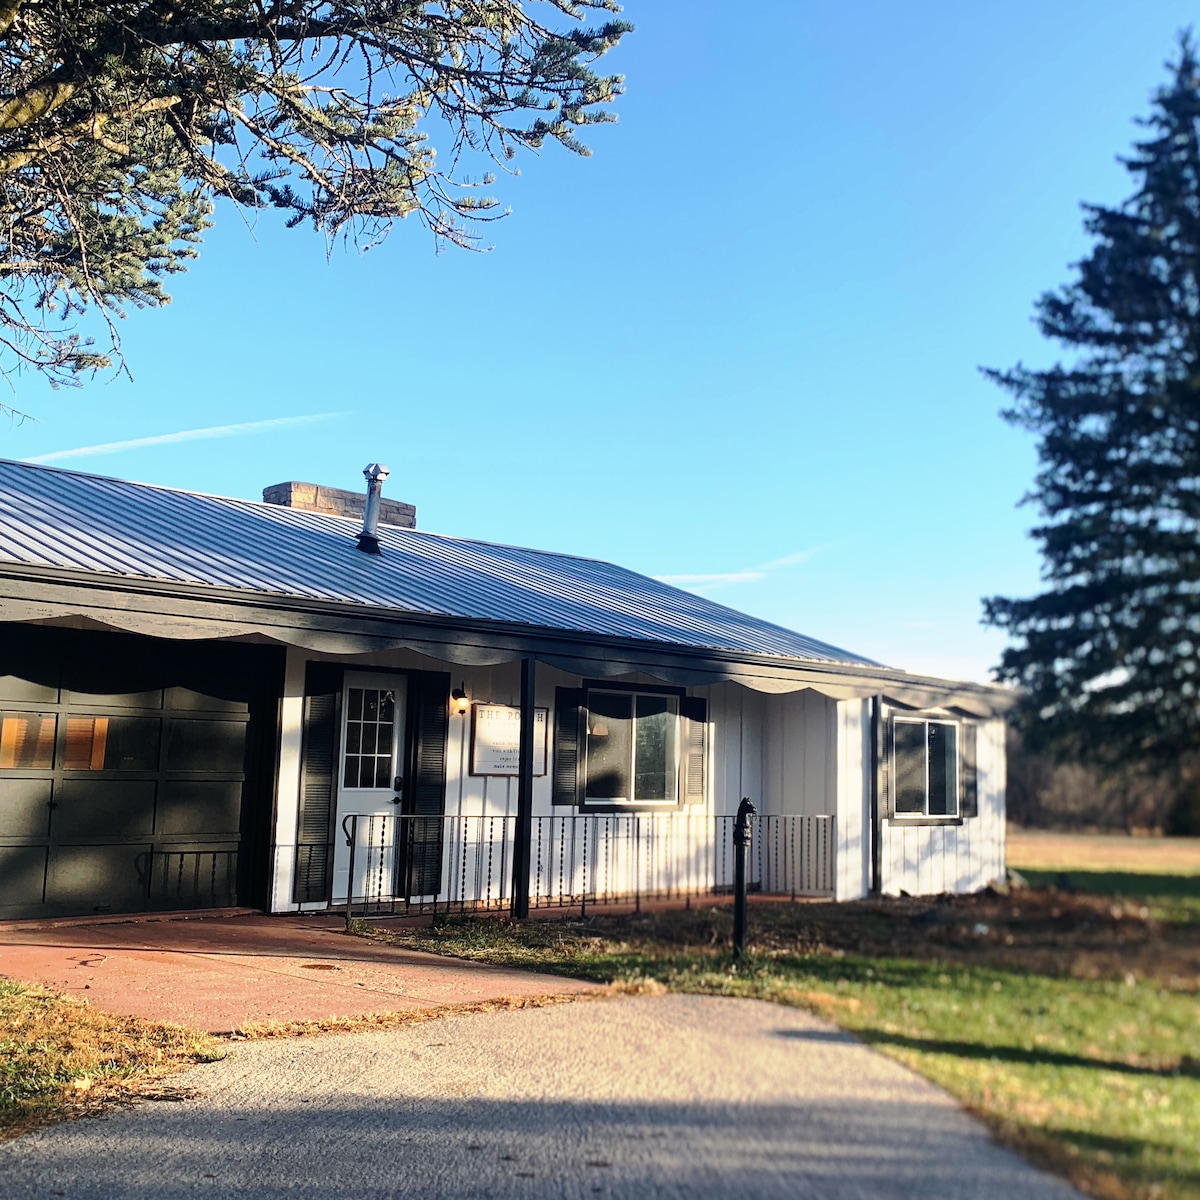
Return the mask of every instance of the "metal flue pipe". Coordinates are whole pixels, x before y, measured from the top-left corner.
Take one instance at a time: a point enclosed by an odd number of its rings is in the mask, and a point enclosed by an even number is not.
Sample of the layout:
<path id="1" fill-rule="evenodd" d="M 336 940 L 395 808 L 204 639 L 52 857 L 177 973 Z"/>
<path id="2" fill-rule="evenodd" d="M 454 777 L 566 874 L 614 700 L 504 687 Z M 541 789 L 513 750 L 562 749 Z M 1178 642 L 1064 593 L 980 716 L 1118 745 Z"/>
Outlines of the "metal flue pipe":
<path id="1" fill-rule="evenodd" d="M 365 467 L 363 473 L 367 481 L 367 493 L 363 528 L 358 536 L 357 547 L 362 552 L 377 555 L 381 553 L 378 535 L 378 528 L 381 494 L 383 482 L 390 474 L 388 467 L 378 463 L 373 463 Z"/>

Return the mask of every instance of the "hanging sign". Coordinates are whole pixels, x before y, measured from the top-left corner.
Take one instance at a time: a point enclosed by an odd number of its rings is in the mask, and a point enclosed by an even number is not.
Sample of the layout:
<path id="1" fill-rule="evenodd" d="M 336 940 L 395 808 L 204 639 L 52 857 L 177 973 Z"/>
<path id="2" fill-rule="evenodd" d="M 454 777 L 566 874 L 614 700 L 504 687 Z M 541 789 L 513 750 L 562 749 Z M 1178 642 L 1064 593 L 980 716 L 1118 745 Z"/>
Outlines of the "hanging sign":
<path id="1" fill-rule="evenodd" d="M 519 772 L 519 751 L 521 716 L 519 707 L 499 704 L 477 703 L 472 706 L 472 726 L 470 774 L 476 776 L 517 776 Z M 548 708 L 535 708 L 534 713 L 534 776 L 545 776 L 547 772 L 547 750 Z"/>

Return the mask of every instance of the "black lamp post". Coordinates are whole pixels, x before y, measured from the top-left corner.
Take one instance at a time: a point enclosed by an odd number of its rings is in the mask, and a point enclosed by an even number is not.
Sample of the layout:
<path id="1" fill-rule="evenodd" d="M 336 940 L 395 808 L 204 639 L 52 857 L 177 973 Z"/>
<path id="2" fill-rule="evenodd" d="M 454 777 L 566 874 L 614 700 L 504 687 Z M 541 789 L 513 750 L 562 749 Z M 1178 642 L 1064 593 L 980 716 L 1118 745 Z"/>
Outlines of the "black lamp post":
<path id="1" fill-rule="evenodd" d="M 748 868 L 749 850 L 752 838 L 752 821 L 758 812 L 749 797 L 742 799 L 736 817 L 733 836 L 735 860 L 734 865 L 734 929 L 733 946 L 735 957 L 740 958 L 745 955 L 747 935 L 747 914 Z"/>

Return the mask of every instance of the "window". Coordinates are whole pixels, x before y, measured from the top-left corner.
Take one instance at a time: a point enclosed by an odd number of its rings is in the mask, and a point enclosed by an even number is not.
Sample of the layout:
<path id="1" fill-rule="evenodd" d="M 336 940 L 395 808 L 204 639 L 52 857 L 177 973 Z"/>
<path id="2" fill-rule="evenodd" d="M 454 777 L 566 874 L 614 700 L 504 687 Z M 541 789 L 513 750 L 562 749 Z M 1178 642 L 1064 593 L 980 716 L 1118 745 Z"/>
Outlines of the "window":
<path id="1" fill-rule="evenodd" d="M 343 786 L 347 788 L 391 788 L 393 784 L 393 760 L 396 719 L 396 697 L 392 689 L 349 687 L 347 692 L 346 745 L 344 759 Z"/>
<path id="2" fill-rule="evenodd" d="M 958 725 L 952 722 L 897 717 L 893 724 L 893 757 L 895 788 L 894 814 L 899 817 L 957 817 L 959 788 Z"/>
<path id="3" fill-rule="evenodd" d="M 53 767 L 57 720 L 56 715 L 25 712 L 6 712 L 0 718 L 0 769 L 48 769 Z"/>
<path id="4" fill-rule="evenodd" d="M 126 770 L 141 771 L 158 770 L 161 722 L 153 718 L 114 716 L 68 716 L 66 722 L 66 741 L 63 766 L 68 771 Z"/>
<path id="5" fill-rule="evenodd" d="M 679 747 L 679 700 L 676 695 L 648 694 L 594 689 L 587 692 L 586 705 L 585 801 L 613 804 L 675 804 L 678 799 Z"/>

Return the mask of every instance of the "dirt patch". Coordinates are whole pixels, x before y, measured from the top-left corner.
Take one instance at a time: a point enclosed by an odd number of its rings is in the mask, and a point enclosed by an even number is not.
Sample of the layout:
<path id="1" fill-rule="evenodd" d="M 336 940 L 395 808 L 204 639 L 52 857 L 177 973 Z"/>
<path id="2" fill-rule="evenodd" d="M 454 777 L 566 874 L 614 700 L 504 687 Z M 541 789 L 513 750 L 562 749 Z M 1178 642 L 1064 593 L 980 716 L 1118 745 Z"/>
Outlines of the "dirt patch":
<path id="1" fill-rule="evenodd" d="M 930 898 L 890 898 L 872 901 L 755 906 L 751 930 L 755 951 L 764 955 L 847 954 L 1024 970 L 1055 977 L 1156 982 L 1175 990 L 1200 992 L 1200 924 L 1159 919 L 1151 906 L 1139 900 L 1038 888 L 998 895 L 994 893 Z M 641 918 L 594 918 L 588 929 L 637 940 L 642 933 L 681 951 L 722 955 L 729 943 L 732 917 L 726 909 L 714 908 L 703 914 L 664 912 Z"/>

